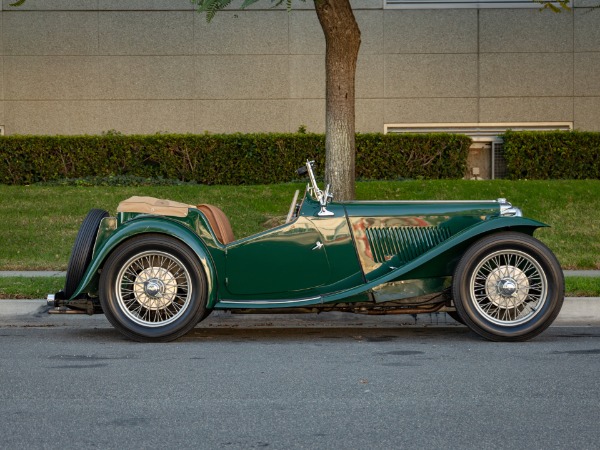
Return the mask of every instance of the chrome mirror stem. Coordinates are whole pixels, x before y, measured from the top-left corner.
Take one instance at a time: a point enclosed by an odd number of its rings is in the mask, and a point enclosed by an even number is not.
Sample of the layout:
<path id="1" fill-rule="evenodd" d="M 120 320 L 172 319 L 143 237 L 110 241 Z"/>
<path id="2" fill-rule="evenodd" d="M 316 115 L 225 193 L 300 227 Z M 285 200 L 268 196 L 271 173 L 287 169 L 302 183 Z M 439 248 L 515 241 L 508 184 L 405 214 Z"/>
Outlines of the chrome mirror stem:
<path id="1" fill-rule="evenodd" d="M 326 186 L 325 192 L 321 191 L 318 186 L 314 174 L 313 167 L 314 161 L 308 161 L 307 159 L 306 166 L 310 181 L 310 189 L 312 189 L 315 196 L 319 202 L 320 206 L 320 211 L 316 214 L 321 217 L 324 216 L 332 216 L 335 214 L 327 210 L 327 204 L 333 199 L 333 195 L 330 191 L 330 185 Z"/>

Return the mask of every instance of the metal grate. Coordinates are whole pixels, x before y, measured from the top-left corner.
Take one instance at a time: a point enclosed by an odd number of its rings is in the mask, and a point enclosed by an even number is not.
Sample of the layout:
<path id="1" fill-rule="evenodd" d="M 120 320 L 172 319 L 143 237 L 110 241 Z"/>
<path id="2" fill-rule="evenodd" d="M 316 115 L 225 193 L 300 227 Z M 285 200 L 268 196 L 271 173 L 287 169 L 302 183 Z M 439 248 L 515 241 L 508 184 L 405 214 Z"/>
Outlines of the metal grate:
<path id="1" fill-rule="evenodd" d="M 492 145 L 492 178 L 495 179 L 501 178 L 505 178 L 507 174 L 507 165 L 504 152 L 503 143 L 498 142 L 494 142 Z"/>
<path id="2" fill-rule="evenodd" d="M 384 228 L 372 227 L 366 229 L 366 234 L 375 262 L 379 263 L 383 263 L 397 255 L 403 264 L 414 259 L 444 241 L 450 237 L 450 232 L 448 228 L 428 227 L 390 227 Z"/>

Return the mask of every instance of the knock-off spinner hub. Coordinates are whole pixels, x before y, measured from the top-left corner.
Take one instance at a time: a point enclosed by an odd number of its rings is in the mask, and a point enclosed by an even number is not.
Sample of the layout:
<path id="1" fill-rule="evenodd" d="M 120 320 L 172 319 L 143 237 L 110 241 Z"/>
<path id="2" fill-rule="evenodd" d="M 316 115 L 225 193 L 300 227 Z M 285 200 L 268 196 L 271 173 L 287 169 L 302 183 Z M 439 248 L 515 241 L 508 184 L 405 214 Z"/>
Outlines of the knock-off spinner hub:
<path id="1" fill-rule="evenodd" d="M 505 297 L 509 297 L 514 295 L 518 288 L 516 281 L 511 278 L 505 278 L 500 280 L 497 286 L 498 292 Z"/>
<path id="2" fill-rule="evenodd" d="M 505 265 L 507 266 L 500 266 L 491 271 L 487 277 L 485 287 L 487 296 L 494 305 L 500 308 L 515 308 L 521 305 L 527 299 L 529 292 L 529 281 L 527 275 L 517 267 Z"/>
<path id="3" fill-rule="evenodd" d="M 152 279 L 144 282 L 144 290 L 145 294 L 149 297 L 158 298 L 162 297 L 164 290 L 164 283 L 157 279 Z"/>
<path id="4" fill-rule="evenodd" d="M 134 293 L 137 301 L 144 307 L 151 310 L 158 310 L 163 309 L 171 304 L 177 293 L 177 281 L 171 272 L 161 267 L 149 267 L 138 273 L 134 285 Z"/>

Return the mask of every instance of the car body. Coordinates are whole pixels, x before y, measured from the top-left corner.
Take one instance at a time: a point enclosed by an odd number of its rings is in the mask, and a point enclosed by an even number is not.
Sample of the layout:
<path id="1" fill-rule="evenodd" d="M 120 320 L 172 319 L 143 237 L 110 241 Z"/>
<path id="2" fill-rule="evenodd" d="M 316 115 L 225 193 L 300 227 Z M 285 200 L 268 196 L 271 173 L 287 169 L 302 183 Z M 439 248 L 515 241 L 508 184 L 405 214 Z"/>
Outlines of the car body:
<path id="1" fill-rule="evenodd" d="M 70 259 L 65 290 L 51 297 L 49 302 L 58 308 L 103 311 L 111 323 L 126 336 L 141 341 L 169 341 L 186 333 L 213 310 L 241 312 L 307 312 L 342 311 L 365 314 L 413 314 L 445 311 L 485 338 L 493 340 L 526 340 L 547 329 L 560 310 L 564 296 L 564 282 L 559 263 L 549 249 L 533 237 L 535 230 L 548 225 L 528 218 L 504 199 L 481 201 L 333 201 L 328 188 L 321 192 L 315 180 L 312 161 L 298 170 L 311 178 L 301 203 L 295 195 L 285 224 L 236 241 L 224 213 L 212 205 L 196 206 L 138 196 L 121 203 L 116 217 L 109 217 L 105 211 L 92 210 L 82 225 Z"/>

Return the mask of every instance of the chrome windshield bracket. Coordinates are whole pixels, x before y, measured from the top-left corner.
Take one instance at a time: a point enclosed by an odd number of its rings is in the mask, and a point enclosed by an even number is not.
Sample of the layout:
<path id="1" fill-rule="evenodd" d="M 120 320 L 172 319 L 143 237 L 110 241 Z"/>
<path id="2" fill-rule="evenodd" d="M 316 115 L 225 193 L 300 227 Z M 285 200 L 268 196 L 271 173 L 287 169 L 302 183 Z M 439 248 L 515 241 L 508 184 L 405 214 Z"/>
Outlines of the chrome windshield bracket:
<path id="1" fill-rule="evenodd" d="M 326 206 L 321 205 L 321 209 L 320 210 L 317 214 L 317 216 L 321 217 L 328 216 L 334 216 L 334 213 L 326 209 Z"/>

